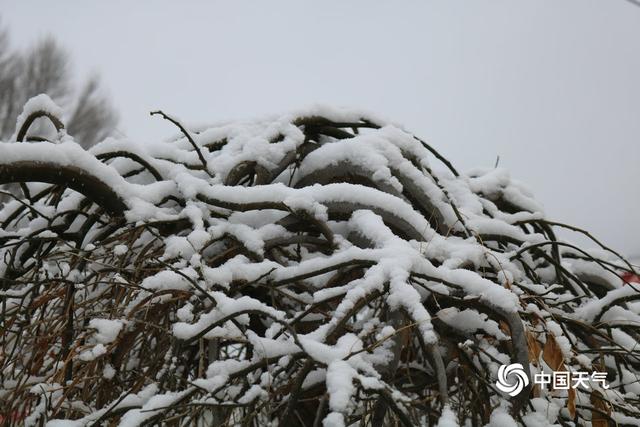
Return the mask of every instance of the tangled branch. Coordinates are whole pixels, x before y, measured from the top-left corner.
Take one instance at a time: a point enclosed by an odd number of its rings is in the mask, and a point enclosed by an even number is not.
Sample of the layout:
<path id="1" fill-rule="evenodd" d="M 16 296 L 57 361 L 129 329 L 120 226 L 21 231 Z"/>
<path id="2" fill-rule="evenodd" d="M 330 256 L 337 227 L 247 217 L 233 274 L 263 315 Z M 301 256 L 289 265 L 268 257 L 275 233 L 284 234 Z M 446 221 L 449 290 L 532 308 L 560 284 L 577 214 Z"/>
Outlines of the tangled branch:
<path id="1" fill-rule="evenodd" d="M 74 425 L 294 425 L 305 426 L 382 425 L 483 425 L 498 419 L 524 425 L 608 423 L 640 425 L 639 375 L 640 288 L 620 278 L 634 267 L 598 241 L 599 249 L 585 250 L 557 239 L 553 229 L 564 225 L 548 221 L 528 192 L 501 168 L 462 175 L 429 145 L 404 131 L 351 111 L 325 110 L 285 116 L 271 121 L 227 124 L 193 133 L 174 120 L 185 135 L 172 141 L 145 145 L 109 139 L 85 151 L 60 129 L 58 142 L 0 143 L 0 183 L 23 182 L 32 196 L 26 200 L 16 195 L 0 209 L 0 267 L 2 308 L 0 415 L 17 416 L 29 426 L 74 419 Z M 533 385 L 534 374 L 555 371 L 606 371 L 608 390 L 593 382 L 588 388 L 560 391 Z M 530 382 L 518 396 L 512 398 L 495 387 L 499 366 L 520 362 Z M 34 105 L 40 111 L 53 111 L 53 107 Z"/>

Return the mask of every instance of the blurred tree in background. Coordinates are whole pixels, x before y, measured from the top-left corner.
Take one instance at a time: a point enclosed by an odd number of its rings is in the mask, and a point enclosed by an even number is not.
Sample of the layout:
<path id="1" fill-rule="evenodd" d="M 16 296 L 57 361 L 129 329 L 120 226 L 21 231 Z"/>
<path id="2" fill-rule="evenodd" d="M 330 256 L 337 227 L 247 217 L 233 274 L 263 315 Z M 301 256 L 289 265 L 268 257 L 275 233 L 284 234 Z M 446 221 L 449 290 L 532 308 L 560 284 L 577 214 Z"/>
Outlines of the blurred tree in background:
<path id="1" fill-rule="evenodd" d="M 92 146 L 114 132 L 118 121 L 118 116 L 101 90 L 100 80 L 97 75 L 91 76 L 82 86 L 78 86 L 70 70 L 70 60 L 67 51 L 51 36 L 43 38 L 29 48 L 22 50 L 14 49 L 11 45 L 8 33 L 0 24 L 0 139 L 5 140 L 11 136 L 15 130 L 16 120 L 27 100 L 41 93 L 45 93 L 71 113 L 66 119 L 68 133 L 85 148 Z"/>

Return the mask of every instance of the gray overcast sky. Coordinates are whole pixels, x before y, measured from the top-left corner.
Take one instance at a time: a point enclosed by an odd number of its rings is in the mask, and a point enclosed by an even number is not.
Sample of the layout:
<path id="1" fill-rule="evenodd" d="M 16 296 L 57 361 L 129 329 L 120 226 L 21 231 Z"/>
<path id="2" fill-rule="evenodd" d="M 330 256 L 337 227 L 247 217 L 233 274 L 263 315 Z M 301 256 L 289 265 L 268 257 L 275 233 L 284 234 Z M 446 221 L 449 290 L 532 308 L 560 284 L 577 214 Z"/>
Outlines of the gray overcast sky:
<path id="1" fill-rule="evenodd" d="M 321 103 L 365 108 L 400 123 L 418 135 L 426 138 L 460 169 L 492 166 L 500 154 L 500 164 L 533 190 L 551 218 L 588 228 L 608 243 L 630 255 L 640 255 L 640 8 L 624 0 L 591 0 L 345 1 L 170 2 L 166 1 L 0 1 L 0 12 L 15 44 L 23 47 L 49 32 L 71 51 L 79 77 L 98 70 L 122 116 L 122 130 L 134 139 L 163 138 L 175 132 L 165 121 L 149 117 L 148 112 L 159 107 L 189 122 L 201 123 L 233 118 L 246 118 Z"/>

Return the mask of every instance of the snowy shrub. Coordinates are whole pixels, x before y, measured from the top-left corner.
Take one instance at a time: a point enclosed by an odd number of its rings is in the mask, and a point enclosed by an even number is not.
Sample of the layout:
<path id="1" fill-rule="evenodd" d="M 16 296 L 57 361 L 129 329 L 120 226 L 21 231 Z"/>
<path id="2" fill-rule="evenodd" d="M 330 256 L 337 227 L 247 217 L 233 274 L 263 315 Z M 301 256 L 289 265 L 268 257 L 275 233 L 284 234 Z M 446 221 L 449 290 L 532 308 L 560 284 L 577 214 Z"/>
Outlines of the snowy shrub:
<path id="1" fill-rule="evenodd" d="M 426 143 L 397 127 L 355 112 L 319 109 L 252 122 L 225 123 L 207 129 L 187 130 L 174 118 L 156 112 L 179 127 L 180 136 L 169 141 L 143 144 L 110 138 L 86 151 L 65 133 L 59 110 L 43 95 L 27 103 L 12 141 L 0 143 L 0 184 L 19 183 L 0 212 L 1 355 L 0 415 L 27 425 L 270 425 L 291 426 L 404 425 L 609 425 L 640 425 L 640 288 L 619 278 L 634 271 L 631 264 L 593 238 L 595 249 L 587 250 L 557 239 L 553 231 L 563 227 L 591 236 L 584 231 L 548 220 L 530 194 L 503 169 L 477 170 L 463 175 Z M 605 371 L 607 382 L 565 391 L 533 384 L 534 375 L 553 371 Z M 520 362 L 529 382 L 514 398 L 495 387 L 499 367 Z M 59 132 L 52 142 L 28 134 L 33 119 L 48 117 Z"/>

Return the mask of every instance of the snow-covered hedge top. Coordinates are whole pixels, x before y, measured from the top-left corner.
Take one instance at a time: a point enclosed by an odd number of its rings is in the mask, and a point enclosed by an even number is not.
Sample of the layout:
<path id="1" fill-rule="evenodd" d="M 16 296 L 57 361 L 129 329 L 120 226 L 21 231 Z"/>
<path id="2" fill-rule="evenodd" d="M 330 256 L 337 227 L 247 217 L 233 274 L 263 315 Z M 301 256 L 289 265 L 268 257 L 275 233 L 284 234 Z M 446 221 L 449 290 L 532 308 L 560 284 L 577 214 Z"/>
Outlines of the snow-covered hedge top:
<path id="1" fill-rule="evenodd" d="M 515 423 L 531 426 L 610 419 L 638 426 L 640 289 L 619 277 L 634 268 L 594 239 L 595 249 L 585 250 L 555 238 L 553 229 L 564 226 L 547 220 L 532 195 L 503 169 L 478 170 L 463 175 L 429 145 L 399 127 L 360 113 L 322 108 L 257 121 L 228 123 L 196 131 L 185 129 L 175 118 L 157 112 L 180 127 L 181 137 L 147 144 L 110 138 L 86 151 L 60 129 L 57 141 L 0 142 L 0 183 L 21 183 L 0 211 L 0 265 L 3 330 L 0 414 L 23 414 L 28 425 L 92 425 L 116 421 L 126 427 L 175 418 L 180 426 L 192 423 L 333 426 L 395 422 L 405 425 Z M 494 387 L 500 364 L 521 363 L 529 377 L 552 370 L 607 370 L 610 389 L 597 385 L 564 393 L 528 386 L 514 399 Z M 33 110 L 56 121 L 60 112 L 42 97 L 27 103 L 14 138 L 23 141 Z"/>

